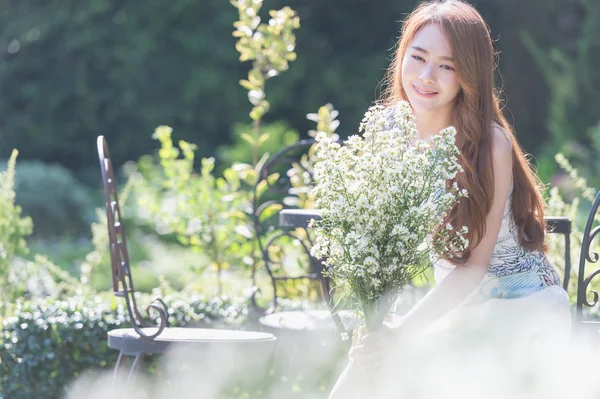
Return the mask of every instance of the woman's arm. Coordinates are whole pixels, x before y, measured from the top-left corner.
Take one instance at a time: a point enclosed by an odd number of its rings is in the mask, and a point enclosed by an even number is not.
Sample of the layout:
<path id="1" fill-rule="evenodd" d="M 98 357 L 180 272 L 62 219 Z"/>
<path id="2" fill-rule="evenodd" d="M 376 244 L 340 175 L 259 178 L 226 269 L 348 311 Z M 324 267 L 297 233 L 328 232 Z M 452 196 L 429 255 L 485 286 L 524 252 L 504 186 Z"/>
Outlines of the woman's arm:
<path id="1" fill-rule="evenodd" d="M 477 286 L 481 282 L 487 271 L 500 229 L 506 201 L 510 188 L 512 173 L 512 146 L 504 132 L 501 128 L 495 126 L 492 130 L 492 151 L 493 161 L 494 191 L 492 207 L 486 219 L 486 231 L 480 243 L 472 249 L 470 257 L 466 264 L 455 267 L 445 278 L 407 313 L 403 320 L 401 329 L 407 332 L 421 332 L 435 321 L 446 314 L 460 304 Z"/>

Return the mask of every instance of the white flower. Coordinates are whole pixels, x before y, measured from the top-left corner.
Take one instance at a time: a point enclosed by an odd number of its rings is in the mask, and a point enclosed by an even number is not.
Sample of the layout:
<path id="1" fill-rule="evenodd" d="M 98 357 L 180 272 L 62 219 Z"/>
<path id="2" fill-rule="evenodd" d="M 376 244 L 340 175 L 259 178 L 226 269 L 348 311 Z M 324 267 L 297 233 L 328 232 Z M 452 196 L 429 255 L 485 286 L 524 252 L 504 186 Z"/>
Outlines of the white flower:
<path id="1" fill-rule="evenodd" d="M 397 293 L 423 269 L 421 261 L 432 250 L 430 236 L 443 221 L 448 211 L 460 198 L 469 195 L 455 184 L 446 192 L 446 181 L 455 177 L 462 169 L 458 161 L 460 153 L 455 145 L 456 130 L 451 126 L 434 137 L 435 149 L 416 141 L 416 126 L 408 102 L 399 102 L 396 106 L 385 109 L 380 106 L 371 107 L 365 115 L 360 127 L 362 134 L 349 137 L 343 147 L 322 133 L 316 137 L 314 175 L 317 184 L 313 192 L 317 206 L 322 212 L 322 220 L 311 223 L 316 236 L 311 254 L 325 260 L 325 264 L 332 266 L 332 276 L 341 286 L 348 287 L 352 296 L 363 305 L 380 297 L 384 287 Z M 440 245 L 434 250 L 441 253 L 464 248 L 466 227 L 454 229 L 448 223 Z"/>

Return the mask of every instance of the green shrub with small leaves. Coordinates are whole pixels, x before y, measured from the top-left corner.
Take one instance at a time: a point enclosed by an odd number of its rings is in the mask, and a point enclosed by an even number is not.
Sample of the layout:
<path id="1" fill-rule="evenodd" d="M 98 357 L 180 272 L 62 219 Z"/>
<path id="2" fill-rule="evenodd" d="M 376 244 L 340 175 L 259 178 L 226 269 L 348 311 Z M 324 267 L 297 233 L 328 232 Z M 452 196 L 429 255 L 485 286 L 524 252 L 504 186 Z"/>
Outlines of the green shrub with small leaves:
<path id="1" fill-rule="evenodd" d="M 88 370 L 109 369 L 114 366 L 118 352 L 107 347 L 107 333 L 111 330 L 130 326 L 126 309 L 121 301 L 117 302 L 111 295 L 110 299 L 99 296 L 88 298 L 78 296 L 62 301 L 40 300 L 17 303 L 13 316 L 3 320 L 0 338 L 0 399 L 60 399 L 72 380 Z M 248 319 L 247 299 L 221 297 L 211 298 L 191 293 L 178 293 L 163 298 L 169 309 L 169 322 L 172 327 L 196 326 L 207 328 L 240 328 Z M 139 308 L 142 312 L 153 297 L 148 295 L 138 295 Z"/>
<path id="2" fill-rule="evenodd" d="M 54 238 L 58 235 L 70 236 L 87 235 L 89 230 L 89 225 L 93 218 L 93 203 L 86 187 L 74 177 L 69 170 L 58 164 L 48 164 L 38 161 L 20 161 L 15 170 L 14 189 L 16 194 L 15 201 L 22 209 L 23 213 L 33 220 L 34 227 L 33 234 L 41 238 Z"/>
<path id="3" fill-rule="evenodd" d="M 243 210 L 248 202 L 247 193 L 241 189 L 242 182 L 237 171 L 227 167 L 222 177 L 214 175 L 215 158 L 202 158 L 199 173 L 194 170 L 195 145 L 184 141 L 179 141 L 178 146 L 174 145 L 171 135 L 172 129 L 166 126 L 160 126 L 155 131 L 154 138 L 160 141 L 161 147 L 159 151 L 160 169 L 157 169 L 152 158 L 144 158 L 139 162 L 137 171 L 131 174 L 141 212 L 156 229 L 159 234 L 175 235 L 180 243 L 197 252 L 204 261 L 194 268 L 200 271 L 209 266 L 217 271 L 218 292 L 222 294 L 222 272 L 229 267 L 243 265 L 243 259 L 247 254 L 244 236 L 237 231 L 240 220 L 246 217 Z"/>
<path id="4" fill-rule="evenodd" d="M 16 159 L 19 151 L 14 150 L 7 164 L 7 168 L 4 172 L 0 172 L 0 309 L 0 315 L 6 314 L 8 304 L 14 300 L 16 296 L 15 288 L 11 281 L 12 264 L 15 257 L 27 255 L 28 251 L 25 237 L 30 235 L 32 231 L 32 220 L 28 217 L 21 217 L 21 208 L 15 202 L 14 180 Z"/>

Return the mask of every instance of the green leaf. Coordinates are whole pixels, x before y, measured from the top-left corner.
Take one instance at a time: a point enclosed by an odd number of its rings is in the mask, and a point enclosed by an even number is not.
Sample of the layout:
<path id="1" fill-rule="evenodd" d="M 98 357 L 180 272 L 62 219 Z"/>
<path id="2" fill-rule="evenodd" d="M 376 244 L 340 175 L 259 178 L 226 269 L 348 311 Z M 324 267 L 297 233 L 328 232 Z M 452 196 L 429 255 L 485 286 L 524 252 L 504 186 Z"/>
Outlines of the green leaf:
<path id="1" fill-rule="evenodd" d="M 267 206 L 260 215 L 259 218 L 259 222 L 263 222 L 267 220 L 273 216 L 279 213 L 283 207 L 281 204 L 272 204 L 268 206 Z"/>
<path id="2" fill-rule="evenodd" d="M 279 173 L 275 173 L 267 177 L 267 179 L 261 181 L 257 184 L 256 189 L 256 194 L 258 198 L 261 198 L 264 193 L 268 188 L 271 185 L 275 184 L 279 178 Z"/>
<path id="3" fill-rule="evenodd" d="M 260 70 L 261 69 L 255 68 L 251 70 L 250 70 L 248 74 L 248 79 L 250 83 L 260 87 L 264 86 L 264 84 L 265 80 L 263 75 Z"/>
<path id="4" fill-rule="evenodd" d="M 275 184 L 280 177 L 280 174 L 278 173 L 274 173 L 267 177 L 267 182 L 268 180 L 269 185 L 271 185 Z"/>
<path id="5" fill-rule="evenodd" d="M 256 170 L 260 170 L 262 168 L 269 158 L 269 154 L 267 153 L 265 153 L 261 158 L 256 165 Z"/>
<path id="6" fill-rule="evenodd" d="M 256 194 L 257 198 L 261 198 L 261 197 L 264 193 L 268 187 L 267 185 L 267 181 L 265 180 L 263 180 L 259 182 L 256 187 Z"/>
<path id="7" fill-rule="evenodd" d="M 215 160 L 214 156 L 209 158 L 203 158 L 201 161 L 202 168 L 203 172 L 209 174 L 213 171 L 215 164 Z"/>
<path id="8" fill-rule="evenodd" d="M 241 86 L 250 91 L 250 90 L 254 90 L 258 89 L 258 86 L 254 84 L 253 85 L 250 81 L 242 79 L 239 82 Z"/>
<path id="9" fill-rule="evenodd" d="M 251 145 L 255 145 L 255 141 L 256 142 L 254 137 L 246 133 L 242 133 L 240 136 L 240 137 Z"/>
<path id="10" fill-rule="evenodd" d="M 258 107 L 254 107 L 250 113 L 251 114 L 249 114 L 252 120 L 257 121 L 255 120 L 260 120 L 264 114 L 264 110 L 263 110 Z"/>
<path id="11" fill-rule="evenodd" d="M 321 106 L 318 111 L 318 120 L 315 121 L 317 122 L 321 120 L 324 120 L 328 118 L 330 114 L 330 112 L 327 106 Z"/>
<path id="12" fill-rule="evenodd" d="M 236 225 L 235 231 L 239 234 L 248 239 L 253 239 L 253 232 L 245 225 L 238 225 L 237 227 Z"/>
<path id="13" fill-rule="evenodd" d="M 269 133 L 265 133 L 261 135 L 258 140 L 258 146 L 260 146 L 264 144 L 270 137 L 270 135 Z"/>
<path id="14" fill-rule="evenodd" d="M 306 117 L 307 119 L 317 123 L 320 121 L 319 116 L 317 113 L 310 113 L 306 115 Z"/>
<path id="15" fill-rule="evenodd" d="M 191 237 L 190 235 L 189 245 L 197 247 L 200 247 L 202 244 L 202 242 L 198 235 L 192 235 Z"/>
<path id="16" fill-rule="evenodd" d="M 242 220 L 246 219 L 247 215 L 242 211 L 238 210 L 234 211 L 233 210 L 230 214 L 232 218 L 234 218 Z"/>
<path id="17" fill-rule="evenodd" d="M 231 191 L 237 191 L 239 188 L 240 183 L 240 179 L 238 173 L 234 170 L 230 168 L 227 168 L 223 173 L 223 177 L 225 178 L 227 182 L 230 186 Z"/>

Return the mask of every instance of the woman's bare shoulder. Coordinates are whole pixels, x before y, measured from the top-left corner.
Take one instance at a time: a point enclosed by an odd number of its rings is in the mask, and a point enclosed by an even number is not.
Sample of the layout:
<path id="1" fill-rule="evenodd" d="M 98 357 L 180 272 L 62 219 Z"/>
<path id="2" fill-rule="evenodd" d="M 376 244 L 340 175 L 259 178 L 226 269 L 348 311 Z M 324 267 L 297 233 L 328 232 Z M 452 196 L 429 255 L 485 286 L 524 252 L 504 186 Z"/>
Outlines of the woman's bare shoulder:
<path id="1" fill-rule="evenodd" d="M 512 133 L 495 122 L 493 122 L 491 127 L 492 143 L 492 148 L 494 153 L 500 153 L 508 151 L 508 152 L 512 152 L 513 142 L 512 137 Z"/>

